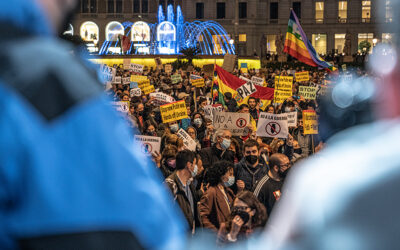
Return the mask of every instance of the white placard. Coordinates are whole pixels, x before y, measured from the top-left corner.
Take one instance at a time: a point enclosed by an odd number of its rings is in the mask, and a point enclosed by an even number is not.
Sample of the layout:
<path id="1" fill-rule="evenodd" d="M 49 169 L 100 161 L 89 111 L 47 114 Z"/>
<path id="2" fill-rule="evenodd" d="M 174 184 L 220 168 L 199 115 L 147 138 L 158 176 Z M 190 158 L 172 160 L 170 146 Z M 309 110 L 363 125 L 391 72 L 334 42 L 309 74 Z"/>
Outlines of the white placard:
<path id="1" fill-rule="evenodd" d="M 130 77 L 123 77 L 122 80 L 122 84 L 130 84 Z"/>
<path id="2" fill-rule="evenodd" d="M 112 82 L 116 74 L 116 69 L 111 67 L 109 67 L 106 65 L 102 65 L 101 64 L 100 69 L 102 76 L 102 81 L 105 82 Z"/>
<path id="3" fill-rule="evenodd" d="M 141 73 L 139 74 L 143 73 L 143 71 L 144 65 L 136 64 L 132 63 L 131 62 L 130 67 L 133 73 Z"/>
<path id="4" fill-rule="evenodd" d="M 264 112 L 261 112 L 259 118 L 256 135 L 259 136 L 264 137 L 283 138 L 287 138 L 288 134 L 288 119 L 287 114 L 272 114 Z"/>
<path id="5" fill-rule="evenodd" d="M 139 135 L 135 135 L 135 142 L 138 142 L 142 144 L 141 148 L 141 152 L 145 154 L 149 154 L 156 153 L 154 152 L 160 153 L 161 138 L 160 137 L 148 136 Z"/>
<path id="6" fill-rule="evenodd" d="M 113 84 L 121 84 L 122 80 L 121 76 L 115 76 L 114 79 Z"/>
<path id="7" fill-rule="evenodd" d="M 252 83 L 256 85 L 263 86 L 264 80 L 264 79 L 259 77 L 253 76 L 251 79 Z"/>
<path id="8" fill-rule="evenodd" d="M 177 135 L 178 137 L 182 139 L 184 144 L 185 148 L 191 151 L 196 151 L 196 143 L 190 136 L 186 131 L 181 128 L 181 129 L 178 130 Z"/>
<path id="9" fill-rule="evenodd" d="M 247 82 L 237 89 L 236 90 L 239 96 L 243 99 L 252 94 L 256 92 L 257 90 L 254 85 L 253 82 L 249 81 Z"/>
<path id="10" fill-rule="evenodd" d="M 216 112 L 223 112 L 224 110 L 223 106 L 220 104 L 215 104 L 213 105 L 207 105 L 203 108 L 204 112 L 205 119 L 206 118 L 213 120 L 213 114 Z"/>
<path id="11" fill-rule="evenodd" d="M 129 101 L 121 101 L 119 102 L 112 102 L 112 104 L 117 110 L 118 111 L 125 113 L 128 113 L 129 111 Z"/>
<path id="12" fill-rule="evenodd" d="M 130 89 L 130 95 L 131 97 L 136 96 L 141 96 L 142 93 L 140 88 L 132 88 L 134 89 Z"/>
<path id="13" fill-rule="evenodd" d="M 172 97 L 164 93 L 160 92 L 156 92 L 154 93 L 150 93 L 150 97 L 154 97 L 158 104 L 161 105 L 169 103 L 175 102 L 175 99 Z"/>
<path id="14" fill-rule="evenodd" d="M 286 113 L 288 118 L 287 123 L 288 123 L 288 127 L 296 127 L 297 125 L 297 113 L 295 110 L 294 112 L 290 112 Z"/>
<path id="15" fill-rule="evenodd" d="M 247 135 L 248 131 L 247 127 L 250 123 L 250 117 L 249 113 L 244 113 L 222 112 L 215 112 L 213 116 L 213 123 L 214 127 L 216 130 L 221 129 L 226 129 L 231 131 L 233 136 L 240 136 Z"/>

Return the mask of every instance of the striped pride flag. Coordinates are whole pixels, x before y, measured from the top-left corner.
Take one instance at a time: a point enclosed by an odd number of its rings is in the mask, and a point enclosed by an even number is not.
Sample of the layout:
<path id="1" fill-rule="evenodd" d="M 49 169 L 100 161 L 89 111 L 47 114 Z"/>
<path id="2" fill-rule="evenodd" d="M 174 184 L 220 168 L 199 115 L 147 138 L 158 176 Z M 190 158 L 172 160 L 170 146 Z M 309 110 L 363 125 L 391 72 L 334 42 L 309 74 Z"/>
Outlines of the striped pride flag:
<path id="1" fill-rule="evenodd" d="M 300 61 L 311 66 L 317 67 L 331 71 L 336 71 L 337 69 L 332 65 L 321 58 L 316 52 L 314 48 L 304 32 L 295 13 L 292 8 L 288 26 L 284 47 L 284 52 L 294 57 Z"/>

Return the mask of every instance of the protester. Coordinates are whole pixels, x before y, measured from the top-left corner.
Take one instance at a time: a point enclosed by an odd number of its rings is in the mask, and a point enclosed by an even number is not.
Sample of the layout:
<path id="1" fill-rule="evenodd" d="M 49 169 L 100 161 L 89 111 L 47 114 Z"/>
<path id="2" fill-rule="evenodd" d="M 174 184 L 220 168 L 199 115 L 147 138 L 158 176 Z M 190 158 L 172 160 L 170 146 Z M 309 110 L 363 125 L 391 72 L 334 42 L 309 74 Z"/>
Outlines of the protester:
<path id="1" fill-rule="evenodd" d="M 215 134 L 213 139 L 214 143 L 215 144 L 211 147 L 205 148 L 201 150 L 200 154 L 202 157 L 204 168 L 206 169 L 208 168 L 218 161 L 223 160 L 231 161 L 231 163 L 234 159 L 234 152 L 230 151 L 229 148 L 231 144 L 231 140 L 232 136 L 230 131 L 228 130 L 218 130 Z"/>

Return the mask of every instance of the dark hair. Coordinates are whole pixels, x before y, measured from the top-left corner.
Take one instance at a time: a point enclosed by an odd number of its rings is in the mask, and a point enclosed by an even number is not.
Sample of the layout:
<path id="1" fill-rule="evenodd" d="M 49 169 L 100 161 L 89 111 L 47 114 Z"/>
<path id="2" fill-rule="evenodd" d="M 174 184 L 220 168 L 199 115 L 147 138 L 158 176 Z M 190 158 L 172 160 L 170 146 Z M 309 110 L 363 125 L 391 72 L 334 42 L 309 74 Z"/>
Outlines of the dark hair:
<path id="1" fill-rule="evenodd" d="M 246 104 L 242 104 L 239 106 L 239 110 L 242 110 L 244 108 L 248 108 L 250 107 Z"/>
<path id="2" fill-rule="evenodd" d="M 258 149 L 259 145 L 257 141 L 252 139 L 248 139 L 244 144 L 243 149 L 256 146 Z"/>
<path id="3" fill-rule="evenodd" d="M 257 104 L 257 99 L 254 97 L 249 97 L 248 102 L 247 100 L 248 105 L 250 101 L 252 98 Z"/>
<path id="4" fill-rule="evenodd" d="M 162 152 L 162 158 L 165 159 L 171 158 L 175 158 L 178 151 L 176 146 L 169 144 L 171 145 L 166 145 L 163 151 Z"/>
<path id="5" fill-rule="evenodd" d="M 274 111 L 275 114 L 275 107 L 271 104 L 270 104 L 266 106 L 265 111 L 268 111 L 270 107 L 272 107 Z"/>
<path id="6" fill-rule="evenodd" d="M 207 170 L 207 177 L 206 175 L 207 180 L 211 187 L 212 186 L 217 186 L 221 181 L 221 177 L 225 175 L 229 170 L 233 168 L 233 163 L 226 161 L 219 161 L 215 163 Z"/>
<path id="7" fill-rule="evenodd" d="M 227 91 L 224 95 L 225 97 L 228 101 L 232 99 L 232 93 L 228 92 Z"/>
<path id="8" fill-rule="evenodd" d="M 176 168 L 177 170 L 181 170 L 185 168 L 187 163 L 189 162 L 193 163 L 196 157 L 195 153 L 191 151 L 186 149 L 187 150 L 180 151 L 176 156 Z"/>

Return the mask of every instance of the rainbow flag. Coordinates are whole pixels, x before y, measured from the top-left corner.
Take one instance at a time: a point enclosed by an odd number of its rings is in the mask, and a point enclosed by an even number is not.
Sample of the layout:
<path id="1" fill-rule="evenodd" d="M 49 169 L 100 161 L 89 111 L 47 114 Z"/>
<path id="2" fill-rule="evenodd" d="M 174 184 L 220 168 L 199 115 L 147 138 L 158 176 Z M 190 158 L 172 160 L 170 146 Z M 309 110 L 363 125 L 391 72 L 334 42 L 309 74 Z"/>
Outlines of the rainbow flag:
<path id="1" fill-rule="evenodd" d="M 300 61 L 311 66 L 317 67 L 331 71 L 336 71 L 337 69 L 332 65 L 321 58 L 316 52 L 314 48 L 304 32 L 297 17 L 295 13 L 292 8 L 291 12 L 288 25 L 284 47 L 284 52 L 294 57 Z"/>
<path id="2" fill-rule="evenodd" d="M 247 82 L 231 74 L 223 69 L 223 68 L 216 65 L 214 70 L 213 93 L 213 99 L 214 103 L 218 102 L 224 105 L 223 95 L 227 92 L 232 93 L 233 98 L 237 100 L 238 95 L 236 90 L 241 86 Z M 256 85 L 257 91 L 249 96 L 242 100 L 238 101 L 238 105 L 247 104 L 247 101 L 250 96 L 252 97 L 259 98 L 261 102 L 261 109 L 264 110 L 267 105 L 270 104 L 274 97 L 274 89 Z"/>

